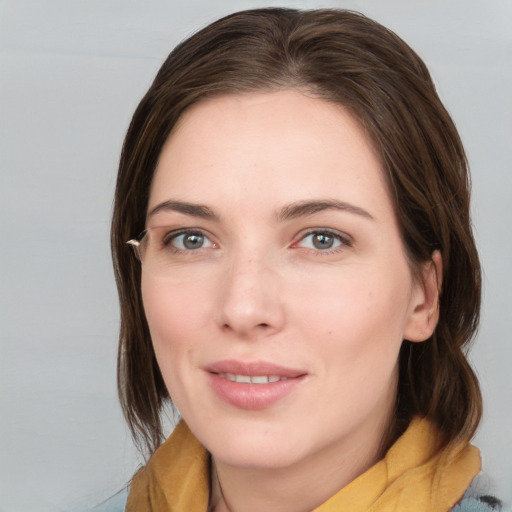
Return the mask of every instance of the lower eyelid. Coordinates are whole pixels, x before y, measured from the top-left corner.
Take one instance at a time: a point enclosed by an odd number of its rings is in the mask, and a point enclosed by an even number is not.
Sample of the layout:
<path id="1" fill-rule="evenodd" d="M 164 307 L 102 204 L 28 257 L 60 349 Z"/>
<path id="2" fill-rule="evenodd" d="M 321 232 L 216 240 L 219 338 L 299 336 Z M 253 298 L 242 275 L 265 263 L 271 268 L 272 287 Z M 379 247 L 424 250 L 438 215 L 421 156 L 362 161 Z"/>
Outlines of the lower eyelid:
<path id="1" fill-rule="evenodd" d="M 300 237 L 298 241 L 292 245 L 296 245 L 305 240 L 308 236 L 322 234 L 329 236 L 340 242 L 341 245 L 349 247 L 353 244 L 352 239 L 347 235 L 332 230 L 324 229 L 317 229 L 315 230 L 310 230 L 302 235 Z"/>
<path id="2" fill-rule="evenodd" d="M 163 244 L 167 247 L 171 246 L 176 252 L 191 253 L 198 252 L 202 249 L 210 249 L 212 248 L 217 249 L 218 245 L 211 236 L 200 230 L 192 229 L 185 229 L 167 233 L 162 239 Z M 206 245 L 204 247 L 200 247 L 196 249 L 191 249 L 176 247 L 173 243 L 176 239 L 182 236 L 186 236 L 189 235 L 197 235 L 203 237 Z"/>
<path id="3" fill-rule="evenodd" d="M 219 248 L 219 245 L 214 240 L 212 236 L 199 229 L 180 229 L 166 232 L 164 236 L 161 237 L 161 243 L 165 246 L 173 245 L 173 248 L 178 251 L 187 252 L 192 252 L 199 251 L 202 249 Z M 320 228 L 318 229 L 311 229 L 304 233 L 296 236 L 297 240 L 292 243 L 290 247 L 296 247 L 309 236 L 323 234 L 333 238 L 339 242 L 338 246 L 329 249 L 308 248 L 319 252 L 328 253 L 344 247 L 350 247 L 354 244 L 352 238 L 344 233 L 341 233 L 333 230 Z M 177 247 L 172 244 L 177 238 L 185 235 L 198 235 L 204 237 L 206 246 L 194 250 L 190 249 L 184 249 Z"/>

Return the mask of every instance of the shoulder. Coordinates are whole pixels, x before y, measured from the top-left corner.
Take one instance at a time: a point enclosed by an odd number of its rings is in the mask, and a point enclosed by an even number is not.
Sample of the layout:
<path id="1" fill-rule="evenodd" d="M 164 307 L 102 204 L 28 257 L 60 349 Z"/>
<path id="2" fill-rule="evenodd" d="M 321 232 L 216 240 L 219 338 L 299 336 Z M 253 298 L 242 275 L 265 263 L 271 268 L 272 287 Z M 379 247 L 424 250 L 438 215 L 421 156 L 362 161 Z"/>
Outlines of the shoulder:
<path id="1" fill-rule="evenodd" d="M 451 512 L 498 512 L 502 510 L 501 506 L 501 502 L 495 497 L 485 495 L 487 496 L 474 497 L 470 496 L 463 498 L 463 500 L 453 508 L 452 507 Z"/>
<path id="2" fill-rule="evenodd" d="M 502 511 L 502 504 L 499 499 L 489 494 L 489 490 L 492 486 L 489 480 L 482 472 L 473 481 L 461 500 L 456 506 L 452 508 L 450 512 L 498 512 Z"/>

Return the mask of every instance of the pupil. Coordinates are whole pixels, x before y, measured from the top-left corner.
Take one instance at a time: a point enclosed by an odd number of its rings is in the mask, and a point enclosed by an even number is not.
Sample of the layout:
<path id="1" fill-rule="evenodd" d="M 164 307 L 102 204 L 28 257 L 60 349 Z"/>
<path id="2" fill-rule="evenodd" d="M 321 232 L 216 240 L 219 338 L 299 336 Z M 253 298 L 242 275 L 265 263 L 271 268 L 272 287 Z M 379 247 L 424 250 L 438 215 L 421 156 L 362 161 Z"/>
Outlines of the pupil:
<path id="1" fill-rule="evenodd" d="M 194 234 L 190 234 L 190 235 L 185 236 L 183 242 L 184 246 L 188 249 L 196 249 L 201 247 L 203 243 L 203 236 L 198 235 Z"/>
<path id="2" fill-rule="evenodd" d="M 333 237 L 329 236 L 325 234 L 316 234 L 313 239 L 313 244 L 315 248 L 322 249 L 328 249 L 332 247 L 333 243 Z"/>

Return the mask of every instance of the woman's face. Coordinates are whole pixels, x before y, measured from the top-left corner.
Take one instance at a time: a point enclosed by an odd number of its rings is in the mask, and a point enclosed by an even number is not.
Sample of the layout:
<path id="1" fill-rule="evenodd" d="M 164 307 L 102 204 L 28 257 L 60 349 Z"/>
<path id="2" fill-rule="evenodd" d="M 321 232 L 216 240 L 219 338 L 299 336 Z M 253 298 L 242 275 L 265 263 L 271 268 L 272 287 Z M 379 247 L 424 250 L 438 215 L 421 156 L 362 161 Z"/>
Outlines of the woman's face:
<path id="1" fill-rule="evenodd" d="M 429 336 L 419 318 L 425 300 L 424 287 L 412 277 L 379 160 L 359 124 L 342 107 L 292 91 L 226 96 L 198 104 L 185 114 L 162 150 L 151 189 L 146 226 L 167 228 L 156 231 L 159 266 L 143 265 L 142 282 L 143 301 L 158 363 L 173 401 L 196 436 L 219 462 L 246 468 L 284 467 L 325 457 L 353 454 L 372 459 L 390 420 L 396 396 L 398 354 L 403 339 L 420 340 Z"/>

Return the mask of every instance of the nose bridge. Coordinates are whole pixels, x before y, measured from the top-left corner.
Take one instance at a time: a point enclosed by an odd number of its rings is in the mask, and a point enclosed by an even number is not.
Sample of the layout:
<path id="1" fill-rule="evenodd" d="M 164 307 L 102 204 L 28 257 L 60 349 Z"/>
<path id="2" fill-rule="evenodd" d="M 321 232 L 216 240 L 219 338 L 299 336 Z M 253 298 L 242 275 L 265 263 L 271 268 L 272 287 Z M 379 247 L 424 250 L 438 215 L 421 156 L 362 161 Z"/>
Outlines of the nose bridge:
<path id="1" fill-rule="evenodd" d="M 278 280 L 277 263 L 270 253 L 250 247 L 238 247 L 231 255 L 222 286 L 219 317 L 223 328 L 232 330 L 241 336 L 246 337 L 263 330 L 268 331 L 275 331 L 281 329 L 284 318 L 284 312 L 278 291 Z"/>

